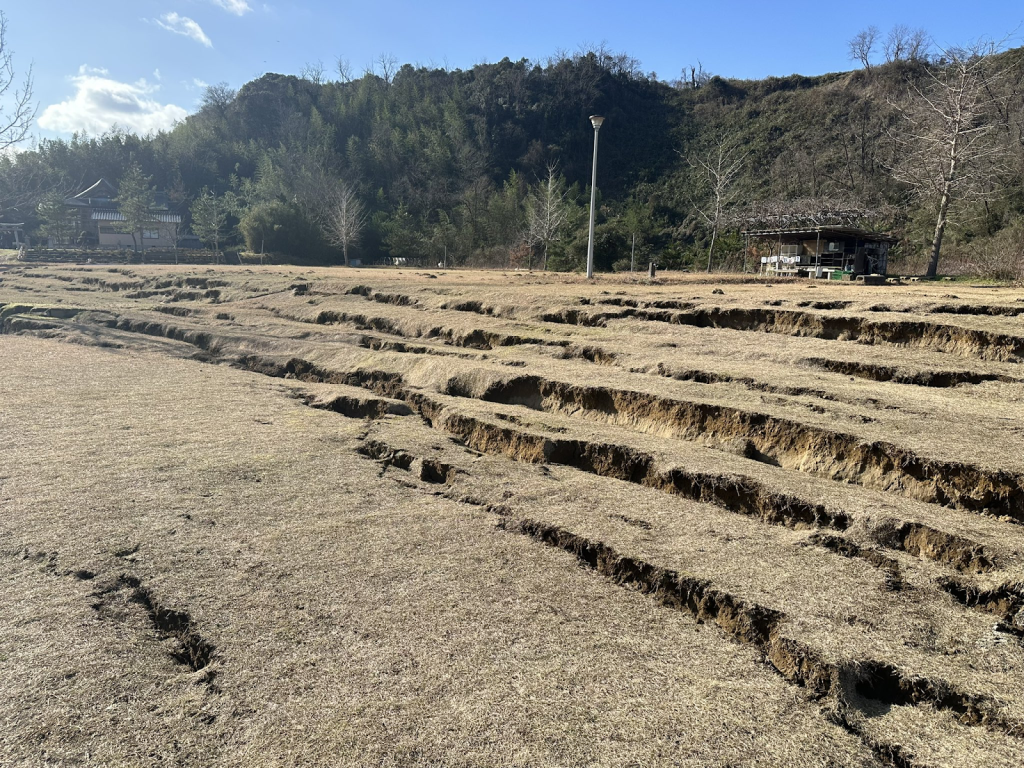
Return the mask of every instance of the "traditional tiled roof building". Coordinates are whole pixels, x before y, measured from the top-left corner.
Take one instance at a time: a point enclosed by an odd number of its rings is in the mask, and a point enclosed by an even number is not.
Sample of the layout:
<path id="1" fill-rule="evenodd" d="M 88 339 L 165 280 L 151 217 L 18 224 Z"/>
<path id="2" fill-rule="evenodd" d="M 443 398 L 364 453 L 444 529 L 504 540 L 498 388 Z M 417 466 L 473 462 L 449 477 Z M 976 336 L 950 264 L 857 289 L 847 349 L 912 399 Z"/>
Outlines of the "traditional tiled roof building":
<path id="1" fill-rule="evenodd" d="M 81 244 L 115 248 L 130 248 L 135 246 L 135 240 L 125 226 L 125 219 L 117 203 L 117 188 L 103 177 L 93 185 L 65 201 L 66 205 L 75 210 L 78 216 L 77 237 Z M 138 245 L 141 249 L 174 247 L 180 235 L 182 216 L 174 210 L 164 193 L 155 191 L 149 211 L 151 220 L 142 230 L 142 242 Z"/>

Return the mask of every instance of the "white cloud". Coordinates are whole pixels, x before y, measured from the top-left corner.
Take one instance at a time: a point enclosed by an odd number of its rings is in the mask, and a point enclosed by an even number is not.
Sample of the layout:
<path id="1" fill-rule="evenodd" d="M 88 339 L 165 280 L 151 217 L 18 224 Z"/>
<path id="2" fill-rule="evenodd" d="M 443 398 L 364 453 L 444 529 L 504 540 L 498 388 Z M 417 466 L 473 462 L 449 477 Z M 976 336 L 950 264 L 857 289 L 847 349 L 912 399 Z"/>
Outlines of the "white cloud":
<path id="1" fill-rule="evenodd" d="M 193 78 L 193 84 L 196 88 L 203 89 L 208 88 L 208 83 L 198 78 Z"/>
<path id="2" fill-rule="evenodd" d="M 158 68 L 154 70 L 153 74 L 154 78 L 158 81 L 162 80 L 162 76 L 159 68 Z"/>
<path id="3" fill-rule="evenodd" d="M 45 107 L 38 120 L 38 125 L 44 129 L 66 134 L 77 132 L 99 134 L 115 126 L 143 135 L 170 128 L 188 115 L 186 110 L 174 104 L 162 104 L 152 97 L 160 87 L 149 85 L 144 79 L 134 83 L 126 83 L 110 79 L 105 70 L 96 70 L 83 65 L 79 70 L 79 74 L 70 78 L 76 88 L 75 94 L 65 101 Z"/>
<path id="4" fill-rule="evenodd" d="M 253 10 L 245 0 L 210 0 L 216 5 L 231 13 L 241 16 Z"/>
<path id="5" fill-rule="evenodd" d="M 156 24 L 168 31 L 188 37 L 208 47 L 213 47 L 212 41 L 204 32 L 198 23 L 188 17 L 181 16 L 175 12 L 169 12 L 155 20 Z"/>

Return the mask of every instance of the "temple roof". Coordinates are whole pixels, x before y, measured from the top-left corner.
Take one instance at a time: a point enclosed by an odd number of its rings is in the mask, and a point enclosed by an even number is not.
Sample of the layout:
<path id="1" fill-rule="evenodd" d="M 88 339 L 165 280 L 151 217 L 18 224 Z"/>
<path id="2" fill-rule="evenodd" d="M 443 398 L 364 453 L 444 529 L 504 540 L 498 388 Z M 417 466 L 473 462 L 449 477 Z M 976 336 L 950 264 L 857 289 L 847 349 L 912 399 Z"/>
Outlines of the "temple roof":
<path id="1" fill-rule="evenodd" d="M 113 200 L 117 195 L 117 188 L 104 178 L 101 178 L 88 188 L 74 196 L 71 200 L 87 200 L 91 199 L 102 200 Z"/>
<path id="2" fill-rule="evenodd" d="M 98 211 L 91 211 L 91 221 L 105 221 L 124 222 L 125 218 L 123 214 L 118 211 L 112 210 L 102 210 Z M 150 215 L 154 222 L 167 223 L 180 223 L 182 219 L 180 215 L 172 213 L 164 213 L 154 212 L 151 208 Z"/>

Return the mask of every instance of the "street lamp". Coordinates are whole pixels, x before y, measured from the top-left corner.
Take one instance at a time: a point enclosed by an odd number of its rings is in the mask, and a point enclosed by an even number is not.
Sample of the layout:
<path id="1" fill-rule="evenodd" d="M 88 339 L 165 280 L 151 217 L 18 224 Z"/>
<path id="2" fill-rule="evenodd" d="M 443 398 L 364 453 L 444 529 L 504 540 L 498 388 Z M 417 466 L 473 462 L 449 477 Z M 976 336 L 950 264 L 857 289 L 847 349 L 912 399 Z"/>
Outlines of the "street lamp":
<path id="1" fill-rule="evenodd" d="M 587 262 L 587 278 L 591 279 L 593 275 L 594 249 L 595 210 L 596 196 L 596 178 L 597 166 L 598 132 L 605 118 L 598 115 L 591 115 L 590 120 L 594 128 L 594 145 L 592 175 L 589 230 Z"/>

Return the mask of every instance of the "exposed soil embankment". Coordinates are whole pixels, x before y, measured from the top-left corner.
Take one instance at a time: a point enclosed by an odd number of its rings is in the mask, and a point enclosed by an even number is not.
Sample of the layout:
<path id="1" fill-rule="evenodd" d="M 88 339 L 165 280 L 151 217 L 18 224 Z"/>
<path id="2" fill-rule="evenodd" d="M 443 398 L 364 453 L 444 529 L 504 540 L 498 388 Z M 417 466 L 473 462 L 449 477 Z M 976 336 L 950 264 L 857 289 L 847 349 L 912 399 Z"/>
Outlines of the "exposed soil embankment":
<path id="1" fill-rule="evenodd" d="M 459 472 L 457 468 L 436 459 L 426 458 L 420 458 L 399 449 L 395 449 L 380 440 L 367 440 L 356 450 L 360 454 L 378 461 L 384 469 L 393 466 L 402 470 L 414 472 L 421 481 L 432 484 L 440 484 L 449 485 L 455 480 Z"/>
<path id="2" fill-rule="evenodd" d="M 245 355 L 236 362 L 241 367 L 268 375 L 322 383 L 342 384 L 363 387 L 385 397 L 404 400 L 429 423 L 457 437 L 474 450 L 507 456 L 518 461 L 561 464 L 602 476 L 645 485 L 762 519 L 766 522 L 794 527 L 826 527 L 845 529 L 849 524 L 848 516 L 843 512 L 772 491 L 751 478 L 695 472 L 678 468 L 658 470 L 652 456 L 625 446 L 564 438 L 555 438 L 511 426 L 497 424 L 445 408 L 438 400 L 425 393 L 407 389 L 400 374 L 370 370 L 343 372 L 328 371 L 298 357 L 284 362 Z"/>
<path id="3" fill-rule="evenodd" d="M 642 371 L 656 373 L 661 376 L 679 381 L 690 381 L 702 384 L 737 384 L 751 390 L 793 397 L 812 397 L 828 401 L 846 402 L 859 405 L 863 404 L 854 399 L 820 389 L 808 387 L 779 385 L 744 376 L 737 376 L 698 369 L 674 369 L 660 361 L 652 371 Z"/>
<path id="4" fill-rule="evenodd" d="M 446 394 L 508 404 L 626 426 L 636 430 L 735 450 L 735 440 L 749 441 L 742 452 L 746 457 L 835 480 L 854 483 L 930 502 L 990 514 L 1007 516 L 1019 523 L 1024 521 L 1024 488 L 1021 477 L 1002 471 L 981 469 L 970 465 L 924 458 L 903 447 L 883 442 L 866 442 L 857 437 L 763 414 L 718 405 L 669 399 L 643 392 L 573 385 L 536 376 L 522 376 L 491 384 L 479 392 L 459 378 L 450 380 Z"/>
<path id="5" fill-rule="evenodd" d="M 497 424 L 469 415 L 446 411 L 434 397 L 407 388 L 401 374 L 363 369 L 347 372 L 328 371 L 298 357 L 284 362 L 248 355 L 236 361 L 239 366 L 268 375 L 317 382 L 363 387 L 385 397 L 404 400 L 428 422 L 454 435 L 476 451 L 508 456 L 518 461 L 558 463 L 603 476 L 652 487 L 698 501 L 711 504 L 773 524 L 795 527 L 846 529 L 851 521 L 847 512 L 772 491 L 751 478 L 678 469 L 658 470 L 652 456 L 625 446 L 551 437 L 509 424 Z M 878 545 L 945 564 L 963 572 L 978 573 L 992 570 L 997 565 L 984 545 L 918 522 L 881 520 L 870 532 Z M 449 382 L 448 394 L 471 396 L 457 380 Z M 534 387 L 531 402 L 534 408 L 544 399 Z M 518 377 L 511 382 L 534 377 Z"/>
<path id="6" fill-rule="evenodd" d="M 390 415 L 399 416 L 404 416 L 412 414 L 412 410 L 403 402 L 390 399 L 377 398 L 370 395 L 348 395 L 342 394 L 325 397 L 321 397 L 308 393 L 302 393 L 301 398 L 306 405 L 315 408 L 332 411 L 349 418 L 366 419 L 380 419 Z"/>
<path id="7" fill-rule="evenodd" d="M 952 473 L 936 463 L 910 455 L 893 445 L 860 443 L 852 436 L 834 433 L 772 417 L 697 403 L 661 399 L 642 393 L 568 385 L 529 375 L 496 384 L 481 393 L 455 379 L 448 383 L 447 394 L 513 404 L 623 424 L 635 429 L 716 444 L 746 457 L 869 485 L 876 480 L 879 487 L 974 509 L 1006 514 L 1020 488 L 970 467 L 957 466 Z M 640 461 L 624 456 L 628 449 L 603 445 L 583 449 L 578 441 L 561 440 L 548 448 L 548 457 L 529 460 L 553 460 L 612 477 L 632 480 L 759 517 L 774 524 L 847 527 L 847 514 L 767 491 L 749 479 L 674 470 L 666 475 L 652 474 L 650 457 Z M 992 569 L 992 559 L 981 545 L 918 523 L 903 524 L 884 533 L 882 545 L 948 564 L 961 571 L 976 572 Z M 284 364 L 256 356 L 243 356 L 238 362 L 242 367 L 271 375 L 367 388 L 385 397 L 421 401 L 409 404 L 421 411 L 430 398 L 420 393 L 409 395 L 399 374 L 377 371 L 338 372 L 325 370 L 298 358 Z M 122 318 L 105 321 L 118 329 L 182 340 L 208 351 L 219 351 L 223 341 L 209 333 L 146 320 Z M 497 440 L 503 453 L 522 459 L 516 445 L 541 439 L 522 430 L 509 430 Z M 359 404 L 340 401 L 337 407 L 361 418 L 371 415 Z M 592 461 L 586 457 L 602 452 L 623 463 Z M 501 427 L 480 421 L 479 429 L 486 433 Z M 812 464 L 802 456 L 809 452 L 818 464 Z M 909 481 L 924 478 L 916 486 Z"/>
<path id="8" fill-rule="evenodd" d="M 966 304 L 941 304 L 929 308 L 925 311 L 931 313 L 982 316 L 1001 316 L 1014 317 L 1024 314 L 1024 307 L 1018 307 L 998 305 Z"/>
<path id="9" fill-rule="evenodd" d="M 990 316 L 1015 317 L 1024 314 L 1024 307 L 1019 307 L 1000 305 L 970 304 L 957 304 L 946 303 L 929 306 L 912 306 L 894 307 L 884 304 L 878 304 L 867 307 L 867 311 L 874 312 L 920 313 L 935 314 L 946 314 L 972 316 Z"/>
<path id="10" fill-rule="evenodd" d="M 390 372 L 362 369 L 354 371 L 330 371 L 300 358 L 293 358 L 285 362 L 269 359 L 256 355 L 244 355 L 236 360 L 235 364 L 239 367 L 269 376 L 287 378 L 314 383 L 339 384 L 364 388 L 389 399 L 409 401 L 410 395 L 400 374 Z"/>
<path id="11" fill-rule="evenodd" d="M 1024 734 L 1024 725 L 1007 720 L 988 697 L 960 691 L 946 681 L 908 676 L 892 665 L 884 661 L 829 662 L 813 649 L 797 640 L 784 635 L 785 614 L 748 601 L 716 588 L 713 584 L 621 554 L 603 542 L 590 540 L 559 527 L 531 520 L 508 520 L 502 525 L 505 529 L 521 533 L 570 553 L 582 564 L 596 571 L 617 584 L 649 594 L 668 608 L 689 613 L 699 621 L 715 624 L 732 638 L 758 647 L 767 662 L 787 680 L 808 689 L 816 696 L 832 698 L 837 704 L 837 715 L 842 718 L 864 700 L 888 706 L 926 705 L 948 712 L 964 725 L 986 726 L 1012 734 Z"/>
<path id="12" fill-rule="evenodd" d="M 538 317 L 541 321 L 554 323 L 576 325 L 586 327 L 606 327 L 608 320 L 627 318 L 638 314 L 636 309 L 627 309 L 616 312 L 590 312 L 574 308 L 569 308 L 552 312 L 543 313 Z"/>
<path id="13" fill-rule="evenodd" d="M 219 348 L 216 336 L 211 333 L 191 328 L 184 328 L 159 322 L 126 317 L 117 317 L 105 321 L 106 325 L 118 330 L 171 339 L 184 342 L 208 352 L 216 352 Z"/>
<path id="14" fill-rule="evenodd" d="M 808 543 L 823 547 L 834 553 L 844 557 L 861 559 L 882 570 L 886 575 L 886 588 L 892 591 L 899 591 L 903 589 L 904 585 L 902 573 L 898 563 L 875 549 L 864 548 L 844 537 L 819 533 L 815 533 L 808 538 Z"/>
<path id="15" fill-rule="evenodd" d="M 1024 358 L 1024 337 L 922 321 L 877 321 L 859 317 L 837 316 L 790 310 L 759 308 L 712 308 L 659 315 L 648 312 L 637 312 L 633 317 L 696 327 L 751 331 L 863 343 L 921 347 L 968 357 L 989 360 L 1019 362 Z"/>
<path id="16" fill-rule="evenodd" d="M 851 306 L 854 302 L 850 301 L 834 300 L 830 301 L 824 300 L 808 300 L 797 302 L 797 306 L 802 308 L 807 307 L 812 309 L 825 310 L 836 310 L 845 309 Z"/>
<path id="17" fill-rule="evenodd" d="M 480 359 L 485 356 L 478 353 L 471 353 L 451 351 L 443 349 L 414 344 L 373 336 L 363 336 L 357 341 L 358 345 L 364 348 L 376 351 L 386 351 L 402 354 L 448 356 L 464 359 Z"/>
<path id="18" fill-rule="evenodd" d="M 419 307 L 419 302 L 414 298 L 405 294 L 385 293 L 376 291 L 369 286 L 363 285 L 357 285 L 345 292 L 351 295 L 358 295 L 374 302 L 399 306 L 404 306 Z M 313 293 L 307 285 L 303 291 L 296 295 L 304 295 L 308 293 Z M 323 295 L 332 295 L 328 293 Z"/>
<path id="19" fill-rule="evenodd" d="M 627 447 L 612 444 L 551 437 L 489 422 L 469 415 L 446 410 L 437 421 L 436 425 L 459 438 L 470 447 L 481 452 L 504 455 L 519 461 L 560 464 L 601 476 L 643 485 L 757 518 L 768 523 L 797 528 L 810 527 L 828 527 L 843 530 L 850 524 L 846 513 L 770 490 L 752 478 L 697 472 L 680 468 L 658 469 L 652 456 Z"/>
<path id="20" fill-rule="evenodd" d="M 85 311 L 81 308 L 73 307 L 39 306 L 28 304 L 10 303 L 6 304 L 0 303 L 0 333 L 15 332 L 25 327 L 23 323 L 19 327 L 19 316 L 30 316 L 38 318 L 67 319 L 72 318 Z"/>
<path id="21" fill-rule="evenodd" d="M 791 683 L 807 689 L 811 695 L 822 700 L 837 719 L 852 732 L 861 735 L 863 719 L 879 707 L 923 705 L 947 713 L 964 725 L 984 727 L 1015 735 L 1021 727 L 1003 714 L 998 703 L 986 696 L 963 691 L 946 680 L 914 676 L 882 660 L 827 659 L 809 644 L 786 634 L 787 618 L 783 612 L 757 603 L 720 588 L 710 580 L 699 578 L 621 553 L 603 541 L 589 539 L 560 526 L 517 516 L 505 503 L 491 504 L 471 496 L 458 500 L 478 506 L 500 517 L 499 529 L 523 535 L 572 555 L 581 564 L 616 584 L 649 595 L 666 608 L 686 613 L 702 624 L 714 625 L 727 636 L 758 649 L 764 662 Z M 408 471 L 416 469 L 417 457 L 376 440 L 368 440 L 358 451 L 382 464 Z M 895 590 L 903 587 L 897 564 L 881 555 L 848 544 L 841 555 L 861 557 L 887 571 L 887 587 Z M 901 745 L 865 736 L 861 736 L 886 764 L 914 765 Z M 443 480 L 450 483 L 453 473 L 448 467 Z M 845 542 L 840 537 L 825 538 Z"/>
<path id="22" fill-rule="evenodd" d="M 530 345 L 568 347 L 571 343 L 566 340 L 551 340 L 507 334 L 480 329 L 463 330 L 448 327 L 434 326 L 428 328 L 406 329 L 400 321 L 390 317 L 370 316 L 365 314 L 323 310 L 316 315 L 312 322 L 319 324 L 329 324 L 344 323 L 352 324 L 359 330 L 371 330 L 404 338 L 436 339 L 448 345 L 483 350 L 490 350 L 500 347 L 523 345 Z"/>
<path id="23" fill-rule="evenodd" d="M 504 455 L 519 461 L 561 464 L 602 476 L 640 484 L 759 519 L 766 523 L 794 528 L 830 528 L 844 531 L 851 523 L 847 512 L 770 490 L 750 477 L 696 472 L 677 467 L 664 470 L 657 469 L 652 456 L 623 446 L 551 437 L 483 420 L 472 416 L 446 411 L 436 425 L 458 437 L 470 447 L 481 452 Z M 871 531 L 877 543 L 885 547 L 946 564 L 964 572 L 984 572 L 994 568 L 994 562 L 981 544 L 919 523 L 893 523 L 884 521 Z M 435 421 L 433 413 L 428 420 Z"/>
<path id="24" fill-rule="evenodd" d="M 937 583 L 959 602 L 965 606 L 982 610 L 995 615 L 1002 620 L 1000 627 L 1003 631 L 1008 632 L 1024 637 L 1024 584 L 1005 584 L 992 589 L 981 589 L 975 585 L 953 578 L 943 578 Z"/>
<path id="25" fill-rule="evenodd" d="M 604 475 L 650 485 L 697 501 L 713 504 L 775 524 L 844 528 L 850 524 L 847 513 L 775 493 L 751 479 L 673 469 L 664 473 L 654 472 L 652 459 L 620 446 L 550 438 L 466 417 L 454 420 L 445 420 L 444 428 L 469 441 L 476 450 L 503 454 L 519 460 L 556 462 Z M 409 392 L 398 374 L 376 371 L 333 372 L 319 368 L 305 360 L 294 358 L 285 363 L 247 354 L 238 360 L 241 367 L 268 375 L 367 388 L 386 397 L 403 399 L 429 421 L 440 408 L 426 394 Z M 879 540 L 885 546 L 952 565 L 959 570 L 978 571 L 991 569 L 993 562 L 981 545 L 919 523 L 905 523 L 887 530 Z M 557 383 L 535 377 L 519 377 L 482 393 L 481 399 L 492 399 L 544 410 L 546 388 Z M 180 339 L 207 349 L 215 345 L 213 337 L 157 324 L 119 322 L 116 327 Z M 567 409 L 579 414 L 591 388 L 572 387 L 577 403 Z M 473 396 L 455 381 L 449 383 L 450 394 Z M 645 407 L 644 395 L 639 400 L 629 399 L 647 415 L 658 412 Z M 565 398 L 559 395 L 556 411 L 566 411 Z M 706 429 L 708 423 L 695 420 L 690 427 Z M 684 410 L 698 404 L 680 402 Z M 740 412 L 744 417 L 767 418 Z M 603 390 L 606 397 L 616 390 Z M 559 390 L 570 385 L 558 384 Z"/>
<path id="26" fill-rule="evenodd" d="M 908 522 L 882 521 L 868 532 L 879 545 L 895 550 L 904 551 L 913 556 L 945 563 L 960 571 L 978 573 L 990 571 L 998 565 L 983 545 L 960 536 L 946 532 L 918 522 Z"/>
<path id="27" fill-rule="evenodd" d="M 474 313 L 488 317 L 511 318 L 515 318 L 517 314 L 516 306 L 495 306 L 490 304 L 486 304 L 479 300 L 453 300 L 441 304 L 440 308 L 443 310 Z"/>
<path id="28" fill-rule="evenodd" d="M 889 366 L 851 361 L 812 357 L 804 360 L 805 364 L 833 373 L 876 381 L 929 387 L 948 388 L 964 384 L 975 384 L 992 381 L 1014 382 L 1019 380 L 1005 375 L 966 371 L 905 371 L 896 366 Z"/>

